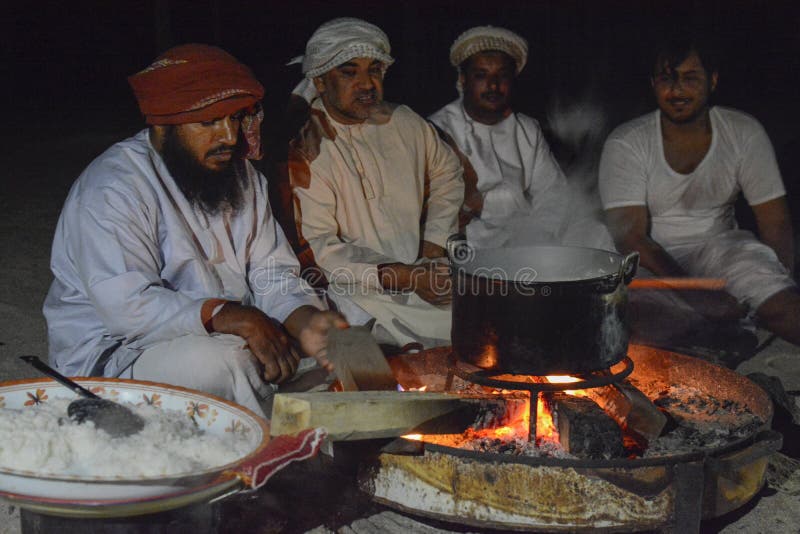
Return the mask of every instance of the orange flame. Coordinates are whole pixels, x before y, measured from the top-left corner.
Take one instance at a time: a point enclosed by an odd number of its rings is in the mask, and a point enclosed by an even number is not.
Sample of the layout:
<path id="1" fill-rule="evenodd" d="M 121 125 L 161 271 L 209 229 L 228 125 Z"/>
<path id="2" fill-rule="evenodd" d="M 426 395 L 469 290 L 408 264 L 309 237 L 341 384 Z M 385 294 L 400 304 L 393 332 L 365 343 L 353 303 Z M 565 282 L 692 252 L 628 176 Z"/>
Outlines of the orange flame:
<path id="1" fill-rule="evenodd" d="M 537 400 L 537 414 L 536 435 L 535 437 L 537 446 L 543 442 L 548 442 L 559 443 L 560 436 L 554 420 L 551 408 L 545 399 L 544 394 L 540 393 Z M 548 382 L 562 384 L 578 382 L 580 379 L 576 377 L 567 375 L 549 375 L 545 377 Z M 564 390 L 565 394 L 581 397 L 587 396 L 586 390 Z"/>
<path id="2" fill-rule="evenodd" d="M 512 413 L 507 413 L 508 418 L 503 421 L 504 426 L 489 428 L 471 429 L 467 431 L 470 439 L 483 438 L 493 438 L 505 440 L 523 439 L 536 442 L 537 446 L 547 442 L 559 444 L 559 435 L 550 406 L 543 393 L 539 393 L 536 399 L 537 406 L 536 415 L 536 436 L 530 436 L 530 427 L 529 423 L 530 413 L 530 400 L 519 399 Z M 547 382 L 564 384 L 582 381 L 577 377 L 565 375 L 551 375 L 545 377 Z M 587 396 L 586 390 L 565 390 L 566 394 L 577 396 Z M 418 434 L 409 434 L 402 437 L 412 440 L 425 440 L 425 436 Z M 491 392 L 500 395 L 508 394 L 513 392 L 506 390 L 495 390 Z M 425 386 L 418 388 L 405 388 L 408 390 L 425 391 Z M 403 387 L 397 387 L 402 391 Z"/>
<path id="3" fill-rule="evenodd" d="M 552 412 L 547 402 L 545 401 L 544 396 L 540 393 L 537 399 L 537 407 L 536 434 L 535 439 L 538 446 L 544 441 L 559 443 L 559 434 L 554 421 Z"/>
<path id="4" fill-rule="evenodd" d="M 572 383 L 580 381 L 580 379 L 576 377 L 567 375 L 549 375 L 545 377 L 549 383 Z M 565 390 L 564 393 L 575 396 L 583 397 L 587 396 L 585 390 Z"/>
<path id="5" fill-rule="evenodd" d="M 417 388 L 413 387 L 407 387 L 409 388 L 404 387 L 400 384 L 398 384 L 397 387 L 397 391 L 426 391 L 427 389 L 427 385 L 423 385 L 423 386 Z"/>

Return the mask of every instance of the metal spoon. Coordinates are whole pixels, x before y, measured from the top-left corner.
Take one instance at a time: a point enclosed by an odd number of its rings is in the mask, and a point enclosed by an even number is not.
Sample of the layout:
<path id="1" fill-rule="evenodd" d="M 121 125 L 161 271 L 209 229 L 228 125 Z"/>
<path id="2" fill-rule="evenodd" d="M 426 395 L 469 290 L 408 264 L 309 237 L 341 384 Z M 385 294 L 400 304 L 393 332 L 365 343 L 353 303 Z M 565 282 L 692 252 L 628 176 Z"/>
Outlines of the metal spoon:
<path id="1" fill-rule="evenodd" d="M 125 437 L 137 433 L 143 429 L 145 420 L 126 407 L 110 400 L 102 398 L 59 373 L 35 356 L 20 356 L 20 359 L 31 365 L 41 372 L 67 387 L 82 397 L 71 402 L 68 407 L 68 416 L 80 424 L 88 420 L 93 422 L 96 427 L 103 430 L 113 437 Z"/>

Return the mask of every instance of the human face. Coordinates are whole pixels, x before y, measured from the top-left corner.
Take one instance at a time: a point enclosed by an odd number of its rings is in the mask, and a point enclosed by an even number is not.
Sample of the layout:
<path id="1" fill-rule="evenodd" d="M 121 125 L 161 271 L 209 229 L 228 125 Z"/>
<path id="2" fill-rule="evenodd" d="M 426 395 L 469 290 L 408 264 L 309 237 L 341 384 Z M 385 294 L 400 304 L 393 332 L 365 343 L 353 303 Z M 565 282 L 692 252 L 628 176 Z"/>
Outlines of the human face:
<path id="1" fill-rule="evenodd" d="M 210 171 L 221 171 L 230 167 L 231 161 L 236 153 L 236 149 L 239 138 L 241 123 L 246 111 L 242 110 L 237 113 L 207 121 L 195 123 L 180 124 L 175 126 L 175 134 L 183 148 L 194 158 L 199 165 Z"/>
<path id="2" fill-rule="evenodd" d="M 651 82 L 656 100 L 664 118 L 676 124 L 685 124 L 693 122 L 707 113 L 709 99 L 716 87 L 718 76 L 716 72 L 708 74 L 697 54 L 693 50 L 685 60 L 673 69 L 666 63 L 656 65 Z"/>
<path id="3" fill-rule="evenodd" d="M 210 214 L 215 214 L 226 204 L 237 210 L 242 198 L 241 194 L 246 175 L 243 171 L 243 150 L 239 150 L 236 142 L 239 137 L 239 124 L 244 116 L 242 112 L 233 115 L 202 123 L 194 123 L 170 126 L 154 126 L 156 137 L 154 144 L 158 149 L 171 175 L 188 200 Z"/>
<path id="4" fill-rule="evenodd" d="M 516 66 L 514 60 L 508 54 L 498 51 L 479 52 L 469 58 L 460 75 L 460 79 L 463 89 L 463 100 L 465 109 L 473 119 L 489 124 L 494 124 L 500 121 L 511 113 L 511 99 L 512 88 L 516 73 Z"/>
<path id="5" fill-rule="evenodd" d="M 336 67 L 314 79 L 315 86 L 320 94 L 326 109 L 333 119 L 343 124 L 356 124 L 365 121 L 370 115 L 373 108 L 383 101 L 383 83 L 384 65 L 381 61 L 370 58 L 356 58 Z"/>

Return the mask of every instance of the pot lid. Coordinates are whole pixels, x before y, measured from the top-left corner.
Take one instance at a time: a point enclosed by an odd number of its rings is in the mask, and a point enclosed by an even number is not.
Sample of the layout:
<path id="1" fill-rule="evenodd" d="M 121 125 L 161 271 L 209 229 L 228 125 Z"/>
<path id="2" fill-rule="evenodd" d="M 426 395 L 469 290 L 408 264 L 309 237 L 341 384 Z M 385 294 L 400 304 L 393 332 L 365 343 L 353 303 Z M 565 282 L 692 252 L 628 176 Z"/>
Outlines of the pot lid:
<path id="1" fill-rule="evenodd" d="M 450 259 L 453 267 L 471 275 L 497 280 L 504 280 L 525 283 L 550 283 L 587 281 L 618 274 L 624 257 L 615 252 L 592 248 L 561 246 L 533 246 L 510 248 L 479 249 L 473 247 L 465 241 L 457 244 Z"/>

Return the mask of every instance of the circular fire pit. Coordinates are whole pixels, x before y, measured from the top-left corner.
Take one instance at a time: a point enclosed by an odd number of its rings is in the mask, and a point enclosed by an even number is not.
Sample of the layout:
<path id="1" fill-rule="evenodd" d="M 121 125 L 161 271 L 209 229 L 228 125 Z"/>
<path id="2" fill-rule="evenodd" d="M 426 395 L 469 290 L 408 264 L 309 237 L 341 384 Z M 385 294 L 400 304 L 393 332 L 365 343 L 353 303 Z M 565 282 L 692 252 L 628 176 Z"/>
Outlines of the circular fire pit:
<path id="1" fill-rule="evenodd" d="M 640 458 L 594 459 L 570 459 L 478 452 L 430 442 L 425 442 L 422 455 L 381 454 L 375 463 L 364 470 L 360 479 L 361 488 L 379 502 L 398 509 L 441 520 L 482 527 L 540 531 L 565 531 L 588 528 L 615 531 L 634 531 L 669 526 L 676 529 L 698 530 L 701 519 L 716 517 L 739 507 L 749 501 L 763 486 L 768 456 L 781 446 L 781 435 L 769 430 L 773 412 L 772 404 L 765 392 L 746 378 L 731 371 L 687 356 L 642 346 L 631 346 L 628 353 L 635 365 L 630 381 L 650 397 L 674 384 L 696 389 L 726 403 L 740 406 L 763 422 L 745 436 L 694 451 Z M 726 414 L 720 414 L 720 421 L 727 421 Z"/>

